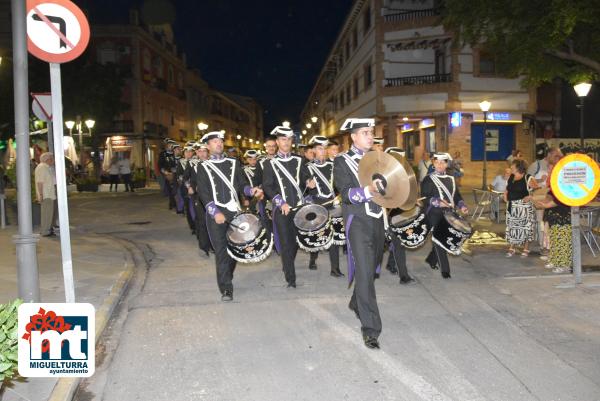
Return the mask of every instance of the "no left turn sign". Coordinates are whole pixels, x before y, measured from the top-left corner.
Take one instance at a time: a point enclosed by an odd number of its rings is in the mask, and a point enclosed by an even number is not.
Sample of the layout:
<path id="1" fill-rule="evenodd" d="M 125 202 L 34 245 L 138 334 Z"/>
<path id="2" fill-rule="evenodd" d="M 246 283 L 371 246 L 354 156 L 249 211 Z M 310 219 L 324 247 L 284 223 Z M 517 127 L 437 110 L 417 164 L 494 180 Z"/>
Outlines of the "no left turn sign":
<path id="1" fill-rule="evenodd" d="M 53 63 L 63 63 L 71 61 L 81 55 L 89 43 L 90 33 L 89 23 L 80 8 L 69 0 L 27 0 L 27 25 L 28 51 L 41 60 Z"/>

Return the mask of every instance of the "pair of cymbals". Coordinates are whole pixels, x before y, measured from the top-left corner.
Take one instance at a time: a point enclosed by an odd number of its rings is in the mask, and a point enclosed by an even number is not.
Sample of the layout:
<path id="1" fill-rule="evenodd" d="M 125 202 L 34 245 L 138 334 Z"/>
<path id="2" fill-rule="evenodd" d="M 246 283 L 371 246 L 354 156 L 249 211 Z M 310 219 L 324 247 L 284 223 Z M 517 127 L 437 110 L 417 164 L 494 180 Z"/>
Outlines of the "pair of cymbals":
<path id="1" fill-rule="evenodd" d="M 384 186 L 384 193 L 375 193 L 372 201 L 383 207 L 392 209 L 399 208 L 406 210 L 414 207 L 417 201 L 419 194 L 418 186 L 414 171 L 406 159 L 398 154 L 393 152 L 387 153 L 380 151 L 370 151 L 360 160 L 358 172 L 360 185 L 365 186 L 371 185 L 374 180 L 378 179 L 382 181 Z"/>

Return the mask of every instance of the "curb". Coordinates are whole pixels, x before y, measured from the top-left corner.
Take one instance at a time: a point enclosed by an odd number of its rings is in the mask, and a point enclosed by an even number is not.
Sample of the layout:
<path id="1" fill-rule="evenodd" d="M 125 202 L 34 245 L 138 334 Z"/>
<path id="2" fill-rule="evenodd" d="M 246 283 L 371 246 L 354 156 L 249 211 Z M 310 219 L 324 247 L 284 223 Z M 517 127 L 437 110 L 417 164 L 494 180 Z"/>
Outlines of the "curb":
<path id="1" fill-rule="evenodd" d="M 132 252 L 132 260 L 131 267 L 121 273 L 112 288 L 108 296 L 96 312 L 96 328 L 95 332 L 96 340 L 96 346 L 116 306 L 129 284 L 136 266 L 135 257 Z M 69 401 L 73 398 L 82 378 L 62 378 L 57 381 L 47 401 Z"/>

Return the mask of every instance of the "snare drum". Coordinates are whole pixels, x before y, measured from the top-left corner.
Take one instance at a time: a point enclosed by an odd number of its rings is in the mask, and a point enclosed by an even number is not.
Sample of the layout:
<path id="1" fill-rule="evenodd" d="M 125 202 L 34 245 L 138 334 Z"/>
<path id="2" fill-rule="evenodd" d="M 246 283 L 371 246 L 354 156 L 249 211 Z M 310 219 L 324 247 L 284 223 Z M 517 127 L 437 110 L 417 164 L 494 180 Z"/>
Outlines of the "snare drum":
<path id="1" fill-rule="evenodd" d="M 404 247 L 411 249 L 417 248 L 424 244 L 430 232 L 431 227 L 425 214 L 420 207 L 413 207 L 415 208 L 403 212 L 391 217 L 390 225 L 389 229 L 398 239 Z"/>
<path id="2" fill-rule="evenodd" d="M 273 236 L 263 225 L 260 217 L 253 213 L 247 212 L 243 212 L 236 215 L 232 221 L 226 233 L 227 241 L 227 253 L 235 260 L 242 263 L 254 263 L 259 262 L 267 258 L 271 253 L 273 246 Z"/>
<path id="3" fill-rule="evenodd" d="M 444 211 L 443 217 L 434 228 L 432 241 L 443 248 L 448 252 L 455 255 L 460 255 L 462 245 L 473 235 L 473 231 L 472 227 L 468 221 L 453 211 L 449 210 Z"/>
<path id="4" fill-rule="evenodd" d="M 341 246 L 345 245 L 346 241 L 345 229 L 344 225 L 342 212 L 342 208 L 340 204 L 334 204 L 334 206 L 329 209 L 329 214 L 333 230 L 333 245 Z"/>
<path id="5" fill-rule="evenodd" d="M 323 206 L 316 204 L 308 204 L 301 207 L 296 213 L 294 217 L 294 224 L 297 229 L 297 234 L 296 239 L 300 248 L 308 252 L 314 252 L 329 249 L 333 242 L 333 231 L 331 222 L 327 209 Z"/>

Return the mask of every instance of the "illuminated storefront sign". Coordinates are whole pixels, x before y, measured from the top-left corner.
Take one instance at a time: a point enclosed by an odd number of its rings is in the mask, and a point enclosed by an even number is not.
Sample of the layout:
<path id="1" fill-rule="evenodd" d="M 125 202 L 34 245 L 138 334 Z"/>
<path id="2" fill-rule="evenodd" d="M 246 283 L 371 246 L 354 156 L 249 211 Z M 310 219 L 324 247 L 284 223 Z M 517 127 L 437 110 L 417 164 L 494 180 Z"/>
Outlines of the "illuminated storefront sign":
<path id="1" fill-rule="evenodd" d="M 451 127 L 456 128 L 461 126 L 462 124 L 462 113 L 460 112 L 454 112 L 450 114 L 450 119 Z"/>

